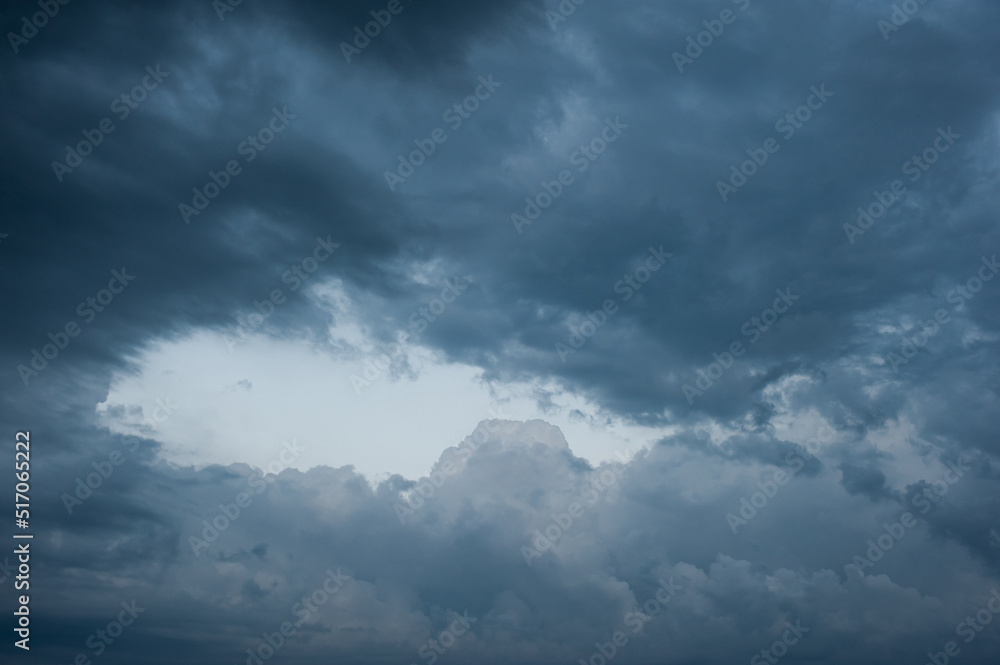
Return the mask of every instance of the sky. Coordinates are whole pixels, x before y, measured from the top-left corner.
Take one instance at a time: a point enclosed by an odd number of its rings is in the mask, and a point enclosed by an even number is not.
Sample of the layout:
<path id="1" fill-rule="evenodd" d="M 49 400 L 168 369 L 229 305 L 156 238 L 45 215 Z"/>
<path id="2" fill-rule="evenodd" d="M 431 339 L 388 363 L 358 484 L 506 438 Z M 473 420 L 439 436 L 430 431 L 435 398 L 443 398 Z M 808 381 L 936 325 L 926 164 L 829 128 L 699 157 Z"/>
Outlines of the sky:
<path id="1" fill-rule="evenodd" d="M 0 159 L 0 299 L 0 422 L 15 473 L 5 477 L 6 497 L 29 485 L 26 525 L 11 519 L 0 554 L 5 663 L 241 663 L 558 664 L 994 663 L 1000 648 L 1000 405 L 1000 42 L 1000 6 L 987 0 L 671 0 L 409 0 L 267 3 L 255 0 L 137 2 L 14 0 L 0 9 L 6 44 L 0 66 L 5 151 Z"/>

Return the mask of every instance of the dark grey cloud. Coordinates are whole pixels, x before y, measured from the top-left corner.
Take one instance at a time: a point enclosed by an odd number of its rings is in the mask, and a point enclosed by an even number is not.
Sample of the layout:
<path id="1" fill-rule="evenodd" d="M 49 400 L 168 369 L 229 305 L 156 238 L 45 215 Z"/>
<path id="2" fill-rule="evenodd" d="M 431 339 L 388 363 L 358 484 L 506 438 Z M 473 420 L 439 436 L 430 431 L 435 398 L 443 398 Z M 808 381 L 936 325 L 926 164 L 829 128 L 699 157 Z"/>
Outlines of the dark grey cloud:
<path id="1" fill-rule="evenodd" d="M 468 612 L 476 626 L 453 652 L 459 660 L 541 662 L 580 658 L 617 629 L 634 639 L 626 659 L 640 663 L 652 657 L 722 660 L 744 657 L 772 643 L 784 619 L 799 619 L 812 632 L 798 657 L 843 662 L 859 658 L 890 663 L 916 657 L 949 634 L 964 609 L 941 603 L 956 592 L 986 598 L 959 570 L 983 570 L 974 551 L 956 549 L 932 522 L 920 522 L 862 578 L 843 568 L 881 534 L 881 524 L 898 520 L 898 511 L 866 502 L 844 502 L 836 477 L 792 478 L 734 536 L 724 516 L 752 486 L 690 496 L 678 491 L 686 474 L 697 473 L 710 481 L 727 463 L 698 453 L 679 455 L 660 445 L 626 464 L 592 467 L 569 454 L 559 432 L 543 422 L 488 421 L 481 426 L 492 433 L 446 451 L 430 476 L 415 483 L 396 477 L 374 487 L 348 469 L 317 468 L 305 473 L 287 470 L 258 491 L 249 466 L 213 467 L 199 473 L 129 462 L 70 519 L 53 509 L 45 521 L 62 526 L 36 544 L 47 553 L 37 572 L 46 601 L 38 622 L 62 636 L 61 647 L 45 646 L 46 652 L 68 660 L 120 601 L 134 598 L 147 610 L 104 660 L 173 662 L 195 648 L 205 662 L 231 662 L 285 622 L 304 618 L 296 604 L 319 588 L 330 570 L 348 581 L 305 618 L 282 652 L 289 662 L 309 662 L 320 651 L 352 662 L 410 658 L 424 640 L 446 628 L 448 611 Z M 673 599 L 639 633 L 635 609 L 655 596 L 662 579 L 681 586 Z M 994 638 L 984 633 L 969 654 L 982 658 L 996 647 Z M 951 562 L 929 581 L 925 565 L 936 560 Z M 422 505 L 413 499 L 419 486 L 436 487 Z M 970 469 L 965 482 L 982 483 L 982 469 Z M 456 467 L 434 486 L 434 478 L 450 463 Z M 67 464 L 59 479 L 64 486 L 75 469 Z M 240 493 L 252 497 L 236 516 Z M 536 530 L 549 536 L 551 545 L 537 539 Z M 583 508 L 567 519 L 573 501 Z"/>
<path id="2" fill-rule="evenodd" d="M 4 432 L 30 427 L 39 452 L 36 464 L 38 648 L 52 662 L 67 662 L 132 599 L 147 608 L 103 662 L 239 662 L 338 566 L 349 579 L 279 653 L 288 662 L 312 662 L 319 653 L 350 662 L 419 659 L 418 648 L 466 610 L 478 621 L 441 661 L 574 662 L 589 655 L 671 576 L 683 588 L 618 657 L 624 662 L 717 662 L 749 657 L 772 644 L 783 621 L 799 619 L 812 630 L 786 658 L 832 662 L 914 662 L 955 638 L 955 623 L 982 607 L 998 584 L 997 379 L 1000 284 L 989 267 L 997 253 L 998 11 L 989 1 L 925 3 L 897 30 L 881 33 L 895 8 L 891 2 L 584 2 L 552 28 L 557 2 L 410 2 L 348 63 L 341 45 L 390 3 L 243 2 L 221 19 L 212 3 L 68 3 L 32 37 L 3 54 L 5 150 L 1 165 L 0 273 L 4 279 L 0 357 Z M 359 356 L 327 335 L 331 323 L 355 323 L 371 343 L 386 346 L 441 286 L 437 276 L 471 276 L 471 287 L 420 339 L 449 361 L 469 363 L 494 382 L 535 381 L 539 405 L 552 409 L 554 386 L 592 399 L 607 416 L 674 431 L 624 467 L 613 486 L 529 567 L 520 550 L 603 471 L 574 456 L 542 422 L 513 426 L 465 460 L 449 449 L 441 459 L 462 467 L 403 525 L 393 508 L 417 481 L 396 476 L 373 485 L 349 468 L 285 471 L 207 551 L 194 557 L 188 538 L 247 486 L 247 465 L 181 469 L 162 460 L 155 430 L 128 444 L 94 413 L 118 376 L 141 372 L 141 352 L 204 330 L 220 336 L 279 285 L 289 297 L 262 329 L 273 339 L 308 340 L 323 354 Z M 341 244 L 309 284 L 337 284 L 356 306 L 346 322 L 282 278 L 313 252 L 317 237 Z M 133 448 L 90 498 L 68 515 L 62 496 L 113 451 Z M 907 510 L 918 523 L 863 574 L 844 569 Z M 392 192 L 384 176 L 440 127 L 448 138 Z M 565 169 L 573 178 L 521 233 L 511 221 Z M 241 171 L 187 224 L 181 211 L 233 159 Z M 725 9 L 736 17 L 679 73 L 674 59 Z M 779 148 L 723 201 L 717 186 L 774 138 Z M 489 75 L 501 84 L 456 128 L 444 118 Z M 556 349 L 611 298 L 616 310 L 564 359 Z M 71 172 L 52 169 L 107 119 L 115 126 Z M 277 110 L 289 123 L 248 162 L 245 141 L 268 126 Z M 961 647 L 964 662 L 988 662 L 997 640 L 987 631 Z M 623 287 L 659 247 L 672 255 L 640 288 Z M 5 32 L 17 32 L 39 4 L 19 1 L 2 11 Z M 821 87 L 831 95 L 797 128 L 787 120 Z M 757 492 L 766 499 L 734 534 L 727 519 Z M 610 124 L 625 127 L 592 160 L 582 151 Z M 844 229 L 880 200 L 891 201 L 861 234 Z M 144 97 L 125 116 L 119 99 L 146 79 Z M 935 486 L 948 463 L 970 466 L 958 482 Z M 913 501 L 936 487 L 949 489 L 926 513 Z M 826 423 L 837 435 L 814 446 L 806 442 Z M 772 497 L 764 488 L 779 469 L 789 476 Z M 135 276 L 113 294 L 113 270 Z M 886 199 L 897 179 L 906 192 Z"/>

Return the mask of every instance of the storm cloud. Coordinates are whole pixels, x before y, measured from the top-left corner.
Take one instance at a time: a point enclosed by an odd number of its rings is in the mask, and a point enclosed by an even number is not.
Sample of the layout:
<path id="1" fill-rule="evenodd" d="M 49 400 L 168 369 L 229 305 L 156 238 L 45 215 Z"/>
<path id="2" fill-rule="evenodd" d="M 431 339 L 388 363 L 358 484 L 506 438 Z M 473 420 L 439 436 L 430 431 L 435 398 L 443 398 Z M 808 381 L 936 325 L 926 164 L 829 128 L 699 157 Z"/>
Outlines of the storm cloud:
<path id="1" fill-rule="evenodd" d="M 1000 7 L 985 1 L 646 2 L 554 0 L 337 2 L 42 2 L 4 7 L 1 267 L 6 324 L 0 330 L 3 432 L 31 431 L 31 651 L 3 643 L 11 662 L 181 662 L 516 663 L 929 662 L 991 663 L 1000 646 L 992 619 L 1000 607 L 999 281 Z M 17 609 L 16 556 L 8 547 L 0 568 L 8 611 Z"/>

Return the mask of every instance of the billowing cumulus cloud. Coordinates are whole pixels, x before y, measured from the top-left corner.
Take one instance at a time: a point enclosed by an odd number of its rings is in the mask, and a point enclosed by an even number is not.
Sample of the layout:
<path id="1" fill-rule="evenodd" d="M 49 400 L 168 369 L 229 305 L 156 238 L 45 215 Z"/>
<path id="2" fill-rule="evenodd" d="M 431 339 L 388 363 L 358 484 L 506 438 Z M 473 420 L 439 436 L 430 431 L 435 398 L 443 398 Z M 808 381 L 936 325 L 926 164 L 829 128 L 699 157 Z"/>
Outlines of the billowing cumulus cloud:
<path id="1" fill-rule="evenodd" d="M 0 258 L 6 323 L 0 333 L 4 433 L 31 430 L 31 649 L 45 662 L 318 662 L 730 662 L 989 662 L 999 647 L 992 619 L 1000 609 L 1000 500 L 997 466 L 998 271 L 999 9 L 988 1 L 596 2 L 220 2 L 14 4 L 3 11 L 5 130 Z M 0 572 L 11 612 L 17 607 L 16 556 L 8 547 Z M 7 633 L 4 658 L 26 658 Z"/>

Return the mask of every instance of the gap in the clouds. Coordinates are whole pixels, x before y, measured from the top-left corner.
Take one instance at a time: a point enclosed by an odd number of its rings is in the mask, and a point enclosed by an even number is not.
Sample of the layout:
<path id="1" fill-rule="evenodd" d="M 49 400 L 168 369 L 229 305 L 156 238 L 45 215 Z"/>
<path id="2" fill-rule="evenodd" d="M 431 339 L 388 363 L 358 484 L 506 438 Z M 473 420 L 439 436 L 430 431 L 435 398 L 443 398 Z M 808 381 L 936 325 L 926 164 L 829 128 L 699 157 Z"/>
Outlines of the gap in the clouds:
<path id="1" fill-rule="evenodd" d="M 231 353 L 219 331 L 200 330 L 183 339 L 153 343 L 135 360 L 136 371 L 114 375 L 107 399 L 97 407 L 101 422 L 115 432 L 146 435 L 162 443 L 161 457 L 172 464 L 201 468 L 213 464 L 246 463 L 262 469 L 287 466 L 303 470 L 322 465 L 336 467 L 351 465 L 373 483 L 398 473 L 412 480 L 426 475 L 445 449 L 457 445 L 474 431 L 481 421 L 497 417 L 509 420 L 542 419 L 560 428 L 574 453 L 594 464 L 616 458 L 616 452 L 638 451 L 669 434 L 670 430 L 635 426 L 610 416 L 586 399 L 541 382 L 516 384 L 485 383 L 480 368 L 442 361 L 429 349 L 411 346 L 406 351 L 416 369 L 412 375 L 379 377 L 358 394 L 350 378 L 364 371 L 365 358 L 335 357 L 302 341 L 279 340 L 262 334 L 246 338 Z M 287 450 L 293 444 L 298 452 L 289 463 Z M 537 397 L 544 392 L 544 411 Z"/>

